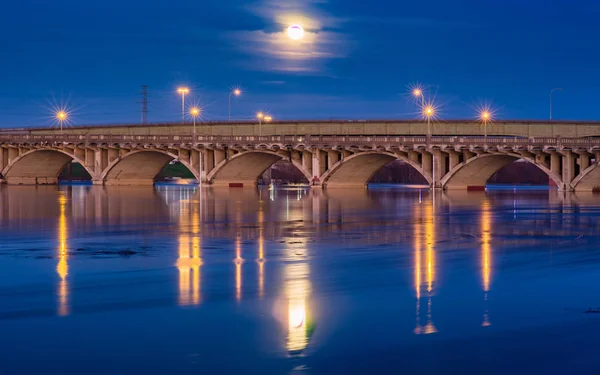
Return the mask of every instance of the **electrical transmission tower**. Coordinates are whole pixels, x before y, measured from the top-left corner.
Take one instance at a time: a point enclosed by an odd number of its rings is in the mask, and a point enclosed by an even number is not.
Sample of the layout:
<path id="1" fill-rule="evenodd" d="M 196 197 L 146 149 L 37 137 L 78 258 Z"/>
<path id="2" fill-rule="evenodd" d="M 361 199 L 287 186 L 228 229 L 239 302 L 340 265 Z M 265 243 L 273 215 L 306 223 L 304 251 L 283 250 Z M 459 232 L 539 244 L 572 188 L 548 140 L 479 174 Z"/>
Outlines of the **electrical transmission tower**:
<path id="1" fill-rule="evenodd" d="M 142 100 L 140 101 L 141 107 L 141 120 L 142 124 L 146 124 L 147 123 L 148 103 L 148 96 L 147 85 L 142 85 L 142 93 L 141 91 L 142 96 Z"/>

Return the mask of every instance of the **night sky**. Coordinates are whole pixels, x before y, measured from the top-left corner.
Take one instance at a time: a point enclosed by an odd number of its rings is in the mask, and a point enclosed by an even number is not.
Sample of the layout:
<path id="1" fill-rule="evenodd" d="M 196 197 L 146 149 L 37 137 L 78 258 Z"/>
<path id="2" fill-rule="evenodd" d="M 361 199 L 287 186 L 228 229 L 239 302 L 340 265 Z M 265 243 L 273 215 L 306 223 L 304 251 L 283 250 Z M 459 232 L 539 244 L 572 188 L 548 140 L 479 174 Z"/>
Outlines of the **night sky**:
<path id="1" fill-rule="evenodd" d="M 187 103 L 196 102 L 204 108 L 203 120 L 226 120 L 228 92 L 239 85 L 245 94 L 233 100 L 232 119 L 248 120 L 260 109 L 272 114 L 275 119 L 326 119 L 413 118 L 419 115 L 408 86 L 420 82 L 439 106 L 441 119 L 476 118 L 475 108 L 491 102 L 498 119 L 548 119 L 550 89 L 560 87 L 565 90 L 554 93 L 554 119 L 600 120 L 600 50 L 597 43 L 600 32 L 600 2 L 591 0 L 431 0 L 413 1 L 371 0 L 261 0 L 178 0 L 174 1 L 130 0 L 83 1 L 79 0 L 21 0 L 4 2 L 0 17 L 1 53 L 0 124 L 3 128 L 52 124 L 51 108 L 67 104 L 75 124 L 140 122 L 140 85 L 149 85 L 149 121 L 177 121 L 180 117 L 180 98 L 175 91 L 178 85 L 188 85 L 192 90 Z M 284 32 L 294 22 L 306 28 L 305 39 L 294 42 Z"/>

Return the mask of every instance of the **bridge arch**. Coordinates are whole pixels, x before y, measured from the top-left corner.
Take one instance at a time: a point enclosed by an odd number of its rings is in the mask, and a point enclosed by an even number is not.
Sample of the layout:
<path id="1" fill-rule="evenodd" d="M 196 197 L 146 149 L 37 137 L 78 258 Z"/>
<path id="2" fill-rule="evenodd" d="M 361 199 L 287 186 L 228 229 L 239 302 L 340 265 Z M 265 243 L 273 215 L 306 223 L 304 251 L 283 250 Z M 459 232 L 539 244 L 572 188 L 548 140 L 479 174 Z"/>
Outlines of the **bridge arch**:
<path id="1" fill-rule="evenodd" d="M 389 163 L 395 160 L 401 160 L 410 165 L 420 173 L 430 185 L 433 182 L 431 176 L 424 172 L 422 168 L 418 163 L 414 161 L 396 154 L 384 151 L 368 151 L 366 152 L 359 152 L 345 158 L 336 163 L 330 170 L 323 174 L 321 181 L 324 186 L 331 187 L 342 187 L 365 186 L 375 173 Z"/>
<path id="2" fill-rule="evenodd" d="M 269 168 L 278 161 L 286 159 L 286 155 L 268 150 L 252 150 L 254 151 L 241 152 L 232 156 L 220 162 L 213 170 L 209 172 L 206 178 L 207 182 L 215 186 L 228 186 L 233 183 L 238 184 L 243 184 L 243 186 L 252 186 L 256 185 L 259 177 Z M 291 163 L 302 172 L 308 181 L 312 180 L 310 174 L 303 167 L 300 162 L 291 159 Z"/>
<path id="3" fill-rule="evenodd" d="M 178 156 L 165 150 L 154 149 L 139 150 L 131 151 L 124 155 L 119 157 L 110 163 L 102 172 L 101 179 L 106 185 L 153 185 L 156 177 L 165 166 L 172 161 L 179 158 Z M 195 178 L 199 180 L 199 176 L 187 162 L 183 160 L 179 160 L 183 165 L 193 173 Z"/>
<path id="4" fill-rule="evenodd" d="M 8 184 L 57 184 L 60 173 L 70 162 L 75 161 L 79 163 L 92 177 L 95 174 L 85 165 L 84 161 L 69 153 L 61 149 L 47 148 L 37 148 L 20 155 L 5 167 L 1 172 Z"/>
<path id="5" fill-rule="evenodd" d="M 515 161 L 521 159 L 536 166 L 545 173 L 555 182 L 557 186 L 561 186 L 562 182 L 562 178 L 543 165 L 538 164 L 518 154 L 512 153 L 500 153 L 496 154 L 482 154 L 471 158 L 464 162 L 457 165 L 440 180 L 443 189 L 466 189 L 469 187 L 484 187 L 489 179 L 502 168 Z"/>

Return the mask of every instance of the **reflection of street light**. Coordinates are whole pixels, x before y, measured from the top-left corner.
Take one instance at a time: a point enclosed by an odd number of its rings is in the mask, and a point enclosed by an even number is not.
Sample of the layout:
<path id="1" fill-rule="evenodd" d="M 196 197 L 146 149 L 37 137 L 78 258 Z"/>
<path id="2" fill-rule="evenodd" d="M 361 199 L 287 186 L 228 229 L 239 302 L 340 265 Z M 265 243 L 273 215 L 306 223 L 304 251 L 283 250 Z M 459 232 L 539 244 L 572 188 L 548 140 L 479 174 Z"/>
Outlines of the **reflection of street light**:
<path id="1" fill-rule="evenodd" d="M 182 97 L 182 123 L 186 122 L 185 121 L 185 95 L 189 93 L 190 91 L 190 89 L 186 87 L 179 87 L 177 90 L 177 91 Z"/>
<path id="2" fill-rule="evenodd" d="M 68 113 L 64 110 L 60 110 L 56 112 L 55 116 L 58 121 L 60 125 L 60 130 L 62 136 L 63 133 L 63 123 L 68 120 Z"/>
<path id="3" fill-rule="evenodd" d="M 192 107 L 190 110 L 190 115 L 193 119 L 193 137 L 194 141 L 193 143 L 195 144 L 197 139 L 196 136 L 196 118 L 201 114 L 201 110 L 197 107 Z"/>
<path id="4" fill-rule="evenodd" d="M 231 99 L 232 95 L 235 95 L 237 97 L 239 97 L 241 95 L 241 91 L 238 87 L 231 92 L 230 93 L 228 99 L 228 121 L 231 121 Z"/>

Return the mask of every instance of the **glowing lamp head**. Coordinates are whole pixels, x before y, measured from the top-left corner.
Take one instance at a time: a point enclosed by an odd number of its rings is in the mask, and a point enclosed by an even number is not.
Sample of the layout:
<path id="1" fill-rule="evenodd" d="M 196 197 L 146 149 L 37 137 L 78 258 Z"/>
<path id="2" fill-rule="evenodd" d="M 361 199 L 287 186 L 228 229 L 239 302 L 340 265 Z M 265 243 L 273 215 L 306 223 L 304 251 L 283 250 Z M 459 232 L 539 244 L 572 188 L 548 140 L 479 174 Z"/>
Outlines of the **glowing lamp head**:
<path id="1" fill-rule="evenodd" d="M 56 119 L 61 122 L 67 120 L 68 116 L 67 112 L 63 110 L 61 110 L 56 113 Z"/>
<path id="2" fill-rule="evenodd" d="M 422 90 L 418 88 L 417 88 L 413 90 L 413 95 L 416 97 L 421 97 L 423 94 Z"/>
<path id="3" fill-rule="evenodd" d="M 483 111 L 481 114 L 481 119 L 484 121 L 489 121 L 491 118 L 491 113 L 488 111 Z"/>
<path id="4" fill-rule="evenodd" d="M 264 118 L 264 114 L 262 112 L 258 112 L 256 115 L 256 116 L 258 119 L 262 119 Z"/>
<path id="5" fill-rule="evenodd" d="M 177 90 L 178 93 L 184 95 L 189 93 L 190 91 L 190 89 L 186 87 L 179 87 Z"/>
<path id="6" fill-rule="evenodd" d="M 190 115 L 195 118 L 199 116 L 201 112 L 199 108 L 197 107 L 192 107 L 190 110 Z"/>
<path id="7" fill-rule="evenodd" d="M 435 113 L 435 110 L 433 106 L 429 105 L 424 108 L 424 115 L 428 117 L 432 117 Z"/>
<path id="8" fill-rule="evenodd" d="M 241 94 L 241 90 L 239 89 L 235 89 L 234 88 L 233 93 L 236 96 L 240 96 Z"/>
<path id="9" fill-rule="evenodd" d="M 287 32 L 288 37 L 293 40 L 298 41 L 296 40 L 300 40 L 304 37 L 305 33 L 304 28 L 303 30 L 302 26 L 295 24 L 297 25 L 292 25 L 288 27 Z"/>

